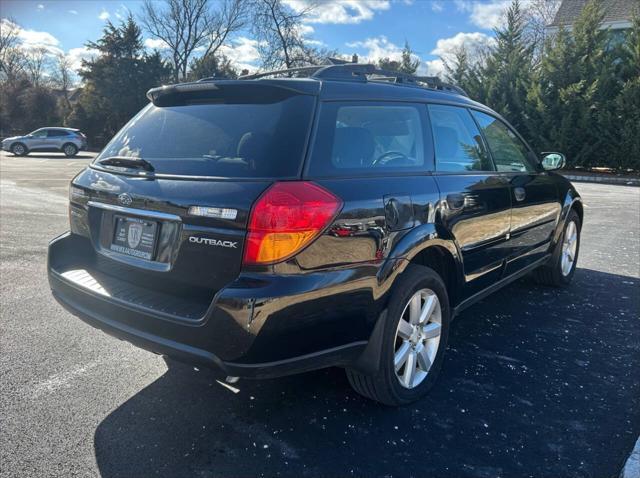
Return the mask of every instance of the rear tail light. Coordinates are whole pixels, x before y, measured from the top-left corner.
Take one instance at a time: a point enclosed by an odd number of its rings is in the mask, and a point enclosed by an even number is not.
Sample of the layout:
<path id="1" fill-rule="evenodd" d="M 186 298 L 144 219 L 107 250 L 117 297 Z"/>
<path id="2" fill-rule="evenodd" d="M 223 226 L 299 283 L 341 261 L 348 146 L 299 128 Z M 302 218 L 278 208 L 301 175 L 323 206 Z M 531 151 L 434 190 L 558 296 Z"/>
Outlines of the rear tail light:
<path id="1" fill-rule="evenodd" d="M 248 232 L 244 255 L 244 264 L 269 264 L 282 261 L 296 254 L 315 239 L 332 221 L 342 207 L 342 201 L 327 190 L 311 182 L 298 181 L 296 182 L 277 182 L 264 192 L 254 205 L 249 218 Z"/>

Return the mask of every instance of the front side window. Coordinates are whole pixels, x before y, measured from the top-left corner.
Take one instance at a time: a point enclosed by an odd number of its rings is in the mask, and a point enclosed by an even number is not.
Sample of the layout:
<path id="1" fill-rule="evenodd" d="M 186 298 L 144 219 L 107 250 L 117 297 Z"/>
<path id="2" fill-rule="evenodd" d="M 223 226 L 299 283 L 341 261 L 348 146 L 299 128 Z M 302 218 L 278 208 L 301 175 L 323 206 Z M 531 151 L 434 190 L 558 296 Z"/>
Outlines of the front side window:
<path id="1" fill-rule="evenodd" d="M 30 135 L 37 138 L 45 138 L 47 135 L 47 130 L 37 130 L 33 132 Z"/>
<path id="2" fill-rule="evenodd" d="M 484 145 L 480 132 L 467 109 L 461 107 L 442 105 L 429 105 L 428 109 L 433 132 L 436 161 L 436 170 L 446 172 L 487 171 L 493 171 L 494 169 Z"/>
<path id="3" fill-rule="evenodd" d="M 309 171 L 310 175 L 334 175 L 387 173 L 393 171 L 420 171 L 426 169 L 426 156 L 424 126 L 424 105 L 385 103 L 340 103 L 328 102 L 323 104 Z"/>
<path id="4" fill-rule="evenodd" d="M 472 113 L 482 130 L 492 154 L 494 162 L 498 171 L 503 172 L 532 172 L 536 170 L 527 158 L 528 154 L 528 149 L 524 143 L 501 121 L 487 114 L 474 110 Z"/>

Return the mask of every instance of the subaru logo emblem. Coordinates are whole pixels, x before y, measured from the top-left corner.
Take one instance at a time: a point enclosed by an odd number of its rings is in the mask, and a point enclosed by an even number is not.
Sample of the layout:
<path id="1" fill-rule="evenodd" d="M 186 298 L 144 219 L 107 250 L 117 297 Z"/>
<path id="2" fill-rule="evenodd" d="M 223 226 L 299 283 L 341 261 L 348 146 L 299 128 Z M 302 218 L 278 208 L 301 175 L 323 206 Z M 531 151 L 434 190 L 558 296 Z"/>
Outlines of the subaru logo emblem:
<path id="1" fill-rule="evenodd" d="M 127 193 L 123 193 L 118 196 L 118 200 L 121 205 L 127 206 L 131 205 L 133 200 L 131 196 Z"/>

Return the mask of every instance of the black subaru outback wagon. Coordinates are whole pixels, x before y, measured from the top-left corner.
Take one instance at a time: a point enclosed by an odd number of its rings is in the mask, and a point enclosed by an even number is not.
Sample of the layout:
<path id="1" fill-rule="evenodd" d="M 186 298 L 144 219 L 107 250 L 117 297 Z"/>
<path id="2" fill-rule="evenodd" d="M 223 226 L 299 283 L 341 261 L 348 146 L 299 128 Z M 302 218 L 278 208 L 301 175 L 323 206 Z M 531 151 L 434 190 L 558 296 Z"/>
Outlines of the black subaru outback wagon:
<path id="1" fill-rule="evenodd" d="M 371 65 L 346 64 L 291 70 L 232 80 L 207 80 L 152 89 L 147 93 L 151 102 L 112 139 L 93 163 L 74 178 L 70 187 L 70 231 L 50 242 L 48 259 L 49 283 L 58 302 L 87 323 L 151 351 L 194 363 L 218 367 L 231 377 L 271 377 L 331 366 L 345 367 L 350 382 L 360 394 L 389 405 L 401 405 L 420 398 L 431 387 L 442 364 L 451 319 L 464 308 L 530 271 L 543 282 L 558 286 L 568 284 L 575 272 L 583 212 L 580 196 L 568 181 L 553 171 L 563 166 L 564 156 L 550 152 L 540 160 L 506 120 L 456 89 L 431 78 L 409 76 L 377 70 Z"/>

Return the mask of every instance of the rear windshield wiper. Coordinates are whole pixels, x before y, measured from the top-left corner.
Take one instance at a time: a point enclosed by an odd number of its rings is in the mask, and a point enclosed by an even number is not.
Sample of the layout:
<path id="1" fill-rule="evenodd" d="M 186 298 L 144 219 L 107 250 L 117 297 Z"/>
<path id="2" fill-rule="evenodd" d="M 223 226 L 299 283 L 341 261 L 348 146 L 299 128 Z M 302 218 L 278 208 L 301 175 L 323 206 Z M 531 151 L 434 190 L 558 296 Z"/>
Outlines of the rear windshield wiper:
<path id="1" fill-rule="evenodd" d="M 153 172 L 155 169 L 150 162 L 146 160 L 141 158 L 132 157 L 114 156 L 113 156 L 98 160 L 97 164 L 104 166 L 112 166 L 129 168 L 136 169 L 142 169 L 149 172 Z"/>

